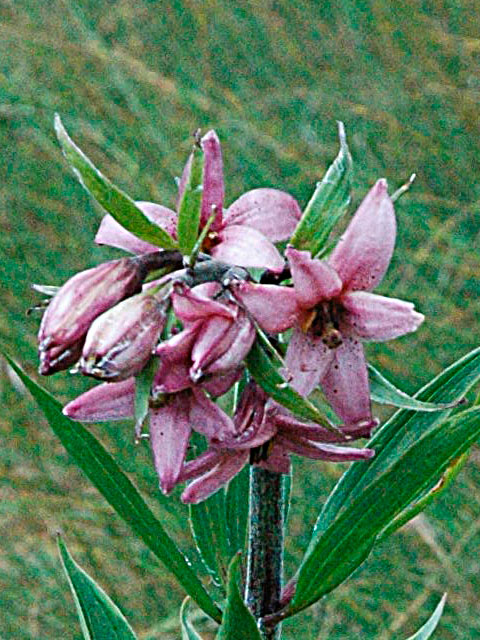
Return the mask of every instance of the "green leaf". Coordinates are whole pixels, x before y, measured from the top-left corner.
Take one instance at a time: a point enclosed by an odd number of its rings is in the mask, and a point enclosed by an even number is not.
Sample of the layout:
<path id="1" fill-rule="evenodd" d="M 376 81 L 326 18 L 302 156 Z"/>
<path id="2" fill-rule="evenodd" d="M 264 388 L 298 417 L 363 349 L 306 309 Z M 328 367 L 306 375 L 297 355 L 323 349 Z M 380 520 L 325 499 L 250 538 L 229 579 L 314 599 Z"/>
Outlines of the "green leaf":
<path id="1" fill-rule="evenodd" d="M 217 586 L 224 584 L 226 580 L 227 569 L 230 558 L 229 549 L 226 515 L 225 494 L 222 488 L 207 499 L 198 504 L 190 505 L 189 512 L 191 529 L 201 560 Z"/>
<path id="2" fill-rule="evenodd" d="M 147 546 L 174 575 L 193 600 L 210 616 L 218 622 L 221 617 L 221 613 L 191 568 L 185 557 L 179 550 L 142 498 L 134 486 L 103 446 L 79 423 L 71 420 L 62 414 L 62 405 L 24 372 L 9 356 L 4 353 L 5 357 L 31 393 L 44 413 L 51 427 L 73 459 L 117 513 L 124 519 Z"/>
<path id="3" fill-rule="evenodd" d="M 55 114 L 54 124 L 56 133 L 64 154 L 82 185 L 106 211 L 112 215 L 123 227 L 141 239 L 145 241 L 166 249 L 176 249 L 176 243 L 168 233 L 150 221 L 136 205 L 134 201 L 100 172 L 89 159 L 71 139 L 65 129 L 58 114 Z"/>
<path id="4" fill-rule="evenodd" d="M 415 398 L 410 397 L 404 392 L 398 389 L 377 370 L 369 363 L 368 368 L 371 396 L 374 401 L 380 404 L 386 404 L 401 408 L 419 411 L 439 411 L 455 407 L 461 402 L 461 399 L 448 403 L 423 402 Z"/>
<path id="5" fill-rule="evenodd" d="M 85 640 L 135 640 L 136 637 L 131 627 L 119 609 L 104 591 L 72 558 L 59 534 L 58 537 L 58 545 L 61 561 L 73 595 L 83 634 Z"/>
<path id="6" fill-rule="evenodd" d="M 181 607 L 180 614 L 180 619 L 182 635 L 182 640 L 202 640 L 201 636 L 199 635 L 193 627 L 188 618 L 187 609 L 190 599 L 188 596 L 183 602 Z"/>
<path id="7" fill-rule="evenodd" d="M 230 558 L 238 551 L 244 551 L 246 544 L 248 517 L 249 473 L 249 469 L 247 465 L 229 482 L 226 493 L 226 503 L 227 525 L 229 534 Z"/>
<path id="8" fill-rule="evenodd" d="M 431 637 L 435 630 L 442 615 L 447 595 L 446 593 L 445 593 L 438 604 L 431 616 L 428 620 L 414 635 L 410 636 L 407 640 L 427 640 Z"/>
<path id="9" fill-rule="evenodd" d="M 229 569 L 227 595 L 227 601 L 222 623 L 215 640 L 261 640 L 261 636 L 254 618 L 242 599 L 238 585 L 239 579 L 240 553 L 231 561 Z"/>
<path id="10" fill-rule="evenodd" d="M 268 339 L 259 331 L 259 337 L 255 342 L 245 361 L 248 369 L 254 379 L 266 392 L 271 397 L 277 402 L 288 409 L 295 415 L 305 420 L 312 421 L 325 427 L 331 430 L 336 430 L 323 414 L 307 399 L 291 388 L 280 373 L 277 366 L 273 363 L 267 352 L 260 342 Z M 278 354 L 277 355 L 280 364 L 283 362 Z M 273 348 L 270 345 L 269 349 L 271 354 Z"/>
<path id="11" fill-rule="evenodd" d="M 296 592 L 290 607 L 289 614 L 302 610 L 338 586 L 363 562 L 370 552 L 379 533 L 446 469 L 453 460 L 464 453 L 480 435 L 480 408 L 473 408 L 462 412 L 430 429 L 425 433 L 417 433 L 414 441 L 403 448 L 389 466 L 366 486 L 358 487 L 360 492 L 342 513 L 321 533 L 317 531 L 300 567 Z"/>
<path id="12" fill-rule="evenodd" d="M 147 364 L 135 378 L 135 395 L 134 408 L 135 430 L 136 436 L 140 438 L 143 423 L 148 414 L 149 408 L 150 392 L 155 374 L 158 368 L 159 359 L 152 356 Z"/>
<path id="13" fill-rule="evenodd" d="M 203 180 L 202 176 L 204 161 L 204 156 L 202 152 L 195 148 L 191 156 L 190 169 L 184 192 L 179 206 L 178 215 L 177 233 L 179 248 L 182 253 L 188 255 L 192 252 L 196 242 L 198 234 L 200 221 L 202 196 L 202 184 Z"/>
<path id="14" fill-rule="evenodd" d="M 318 182 L 315 190 L 295 230 L 290 242 L 294 248 L 302 250 L 309 250 L 314 257 L 324 249 L 331 231 L 344 214 L 350 201 L 351 182 L 353 171 L 352 159 L 348 149 L 343 123 L 339 122 L 340 151 L 332 164 L 328 169 L 321 182 Z"/>

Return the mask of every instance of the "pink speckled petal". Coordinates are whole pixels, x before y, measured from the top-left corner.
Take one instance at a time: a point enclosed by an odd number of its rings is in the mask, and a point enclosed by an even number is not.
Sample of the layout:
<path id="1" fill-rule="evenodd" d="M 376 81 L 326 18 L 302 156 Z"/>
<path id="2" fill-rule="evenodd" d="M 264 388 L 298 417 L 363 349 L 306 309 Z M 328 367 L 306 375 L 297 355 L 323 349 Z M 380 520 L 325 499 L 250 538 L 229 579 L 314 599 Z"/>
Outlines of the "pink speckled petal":
<path id="1" fill-rule="evenodd" d="M 191 400 L 189 391 L 176 394 L 169 397 L 166 405 L 159 408 L 151 408 L 150 413 L 150 438 L 155 468 L 159 477 L 161 490 L 165 493 L 169 493 L 177 483 L 184 462 L 191 430 L 189 420 L 190 400 Z"/>
<path id="2" fill-rule="evenodd" d="M 214 232 L 222 228 L 222 217 L 224 197 L 223 164 L 220 142 L 215 131 L 211 130 L 201 139 L 201 145 L 204 152 L 203 189 L 201 212 L 201 228 L 205 225 L 215 209 L 216 216 L 211 228 Z"/>
<path id="3" fill-rule="evenodd" d="M 305 333 L 300 329 L 296 328 L 293 333 L 287 349 L 285 360 L 286 368 L 284 375 L 289 384 L 299 393 L 304 396 L 308 396 L 317 385 L 328 370 L 334 358 L 334 351 L 323 344 L 321 337 L 315 336 L 309 332 Z"/>
<path id="4" fill-rule="evenodd" d="M 206 320 L 208 316 L 212 316 L 221 317 L 228 320 L 234 319 L 236 314 L 236 310 L 234 306 L 228 306 L 222 303 L 203 296 L 200 291 L 191 290 L 186 287 L 181 289 L 177 287 L 178 291 L 172 294 L 172 302 L 175 315 L 180 319 L 182 323 L 191 323 L 200 320 Z"/>
<path id="5" fill-rule="evenodd" d="M 347 424 L 357 424 L 365 420 L 372 421 L 369 386 L 366 362 L 362 344 L 356 337 L 343 334 L 344 342 L 337 348 L 333 350 L 333 359 L 330 366 L 321 381 L 321 385 L 328 401 L 341 420 Z"/>
<path id="6" fill-rule="evenodd" d="M 279 242 L 287 239 L 291 236 L 297 225 L 302 213 L 296 200 L 286 192 L 270 188 L 259 188 L 247 192 L 230 205 L 224 215 L 224 226 L 235 225 L 246 225 L 259 231 L 272 242 Z"/>
<path id="7" fill-rule="evenodd" d="M 133 377 L 126 380 L 115 383 L 104 383 L 96 386 L 76 398 L 67 404 L 63 409 L 63 414 L 74 420 L 85 422 L 90 422 L 113 421 L 133 417 L 134 413 L 135 381 Z"/>
<path id="8" fill-rule="evenodd" d="M 217 259 L 235 265 L 247 267 L 255 267 L 269 269 L 276 273 L 280 273 L 283 269 L 284 265 L 284 261 L 281 255 L 274 245 L 261 233 L 255 229 L 242 225 L 232 225 L 223 228 L 219 234 L 219 243 L 211 249 L 211 255 Z"/>
<path id="9" fill-rule="evenodd" d="M 317 442 L 312 442 L 302 438 L 291 439 L 284 436 L 278 436 L 279 444 L 283 445 L 286 449 L 293 453 L 313 459 L 336 462 L 362 460 L 372 458 L 375 454 L 374 450 L 368 449 L 361 449 L 335 446 L 330 444 L 324 444 Z"/>
<path id="10" fill-rule="evenodd" d="M 155 351 L 160 360 L 159 366 L 152 385 L 153 394 L 160 393 L 173 393 L 190 387 L 192 383 L 189 375 L 189 371 L 191 364 L 190 356 L 191 350 L 202 324 L 200 321 L 191 325 L 178 334 L 159 344 Z"/>
<path id="11" fill-rule="evenodd" d="M 382 341 L 389 340 L 416 330 L 424 320 L 424 316 L 414 310 L 414 305 L 409 302 L 361 291 L 345 294 L 341 299 L 342 306 L 348 311 L 343 320 L 355 334 L 365 340 Z"/>
<path id="12" fill-rule="evenodd" d="M 262 285 L 249 282 L 243 282 L 233 284 L 233 292 L 236 298 L 244 305 L 264 331 L 273 333 L 282 332 L 296 324 L 299 312 L 294 288 L 274 285 Z"/>
<path id="13" fill-rule="evenodd" d="M 210 496 L 227 483 L 247 464 L 249 456 L 248 451 L 229 452 L 225 450 L 222 454 L 217 465 L 202 476 L 192 482 L 183 492 L 181 498 L 184 503 L 198 503 Z"/>
<path id="14" fill-rule="evenodd" d="M 300 251 L 288 246 L 285 254 L 289 261 L 296 294 L 299 305 L 304 308 L 309 309 L 313 307 L 319 302 L 323 300 L 329 300 L 338 295 L 342 288 L 342 282 L 334 269 L 324 261 L 312 259 L 309 251 Z"/>
<path id="15" fill-rule="evenodd" d="M 224 374 L 218 374 L 214 375 L 200 385 L 204 389 L 213 397 L 219 397 L 228 391 L 233 385 L 236 382 L 243 376 L 243 366 L 242 366 L 234 370 Z"/>
<path id="16" fill-rule="evenodd" d="M 396 233 L 396 223 L 393 204 L 388 194 L 386 181 L 382 179 L 377 182 L 364 199 L 337 245 L 330 255 L 328 262 L 338 273 L 347 291 L 362 290 L 368 291 L 376 287 L 383 277 L 388 267 L 394 248 Z"/>
<path id="17" fill-rule="evenodd" d="M 146 242 L 138 238 L 122 226 L 108 213 L 102 220 L 99 228 L 95 237 L 95 243 L 102 245 L 106 245 L 116 247 L 135 254 L 142 254 L 158 250 L 157 246 Z M 161 205 L 153 203 L 140 201 L 135 203 L 142 211 L 149 220 L 167 232 L 175 239 L 176 233 L 177 214 L 170 209 Z"/>
<path id="18" fill-rule="evenodd" d="M 222 442 L 226 438 L 231 437 L 235 431 L 233 421 L 220 407 L 207 397 L 203 391 L 194 387 L 192 390 L 192 399 L 189 418 L 191 427 L 195 430 L 201 433 L 210 439 L 215 438 L 218 442 Z"/>

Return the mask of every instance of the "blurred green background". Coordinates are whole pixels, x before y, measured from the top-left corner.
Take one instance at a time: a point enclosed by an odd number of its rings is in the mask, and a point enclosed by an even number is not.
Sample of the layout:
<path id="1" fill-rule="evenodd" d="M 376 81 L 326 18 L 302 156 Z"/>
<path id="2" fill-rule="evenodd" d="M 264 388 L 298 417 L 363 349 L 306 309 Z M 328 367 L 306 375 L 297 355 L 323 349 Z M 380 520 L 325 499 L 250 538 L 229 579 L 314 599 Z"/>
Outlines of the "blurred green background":
<path id="1" fill-rule="evenodd" d="M 413 189 L 398 202 L 398 242 L 394 260 L 379 292 L 412 300 L 428 319 L 418 333 L 387 344 L 368 346 L 373 362 L 410 392 L 478 343 L 479 300 L 479 156 L 480 41 L 475 0 L 405 0 L 400 4 L 380 0 L 298 1 L 188 1 L 0 0 L 0 207 L 2 259 L 2 338 L 29 372 L 35 375 L 38 316 L 26 317 L 25 310 L 37 301 L 29 283 L 59 284 L 75 272 L 120 254 L 91 244 L 101 214 L 76 181 L 63 160 L 53 132 L 53 112 L 58 111 L 71 135 L 102 170 L 133 197 L 171 205 L 175 197 L 174 176 L 180 174 L 195 129 L 215 127 L 223 143 L 228 203 L 250 187 L 271 186 L 288 190 L 304 205 L 338 148 L 336 120 L 344 120 L 355 165 L 355 203 L 378 177 L 387 176 L 393 191 L 414 171 L 419 175 Z M 72 464 L 30 399 L 1 365 L 0 528 L 0 638 L 80 639 L 80 630 L 55 549 L 54 531 L 61 528 L 72 553 L 121 606 L 142 640 L 178 638 L 177 615 L 183 593 Z M 452 489 L 419 519 L 381 545 L 351 580 L 315 607 L 285 624 L 285 639 L 405 638 L 429 615 L 443 590 L 450 591 L 439 639 L 479 637 L 480 555 L 480 455 L 475 451 Z M 131 423 L 93 426 L 93 430 L 129 474 L 186 552 L 194 554 L 183 507 L 175 499 L 159 496 L 147 446 L 134 446 Z M 296 461 L 287 558 L 287 573 L 305 547 L 313 520 L 342 466 Z M 62 374 L 43 381 L 63 402 L 92 385 L 89 381 Z"/>

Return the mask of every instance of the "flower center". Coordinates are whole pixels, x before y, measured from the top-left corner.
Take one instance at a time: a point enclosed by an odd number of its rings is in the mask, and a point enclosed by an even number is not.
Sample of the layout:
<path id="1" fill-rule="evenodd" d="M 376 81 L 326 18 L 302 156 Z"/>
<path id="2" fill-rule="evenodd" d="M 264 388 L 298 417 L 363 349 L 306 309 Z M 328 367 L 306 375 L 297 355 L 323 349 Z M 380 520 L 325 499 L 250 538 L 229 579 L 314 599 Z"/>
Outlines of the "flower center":
<path id="1" fill-rule="evenodd" d="M 325 301 L 318 304 L 315 308 L 311 310 L 311 314 L 307 321 L 307 326 L 303 327 L 305 331 L 310 330 L 315 337 L 320 337 L 323 343 L 330 349 L 337 349 L 343 342 L 343 337 L 339 327 L 339 305 L 334 301 Z"/>
<path id="2" fill-rule="evenodd" d="M 202 244 L 202 250 L 207 253 L 210 253 L 213 248 L 219 243 L 219 236 L 218 232 L 214 231 L 209 231 L 206 236 Z"/>

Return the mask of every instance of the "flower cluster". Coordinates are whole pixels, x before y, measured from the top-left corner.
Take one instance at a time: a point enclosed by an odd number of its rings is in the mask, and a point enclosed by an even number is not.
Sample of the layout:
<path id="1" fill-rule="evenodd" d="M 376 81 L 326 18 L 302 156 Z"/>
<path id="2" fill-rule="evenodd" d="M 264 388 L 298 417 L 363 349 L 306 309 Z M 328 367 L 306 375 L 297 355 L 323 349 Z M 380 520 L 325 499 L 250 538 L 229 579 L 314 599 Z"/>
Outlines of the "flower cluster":
<path id="1" fill-rule="evenodd" d="M 387 340 L 415 330 L 424 319 L 411 304 L 371 293 L 387 269 L 395 242 L 395 215 L 385 181 L 380 180 L 367 195 L 344 234 L 327 259 L 321 260 L 288 245 L 284 257 L 273 243 L 290 239 L 302 215 L 298 204 L 288 193 L 268 188 L 250 190 L 225 209 L 221 147 L 216 134 L 212 130 L 199 141 L 204 155 L 203 184 L 200 208 L 200 230 L 208 224 L 198 261 L 189 267 L 178 250 L 162 250 L 134 236 L 108 214 L 103 219 L 95 241 L 126 250 L 135 255 L 103 264 L 75 275 L 57 291 L 44 315 L 39 332 L 40 373 L 47 375 L 75 365 L 80 372 L 103 381 L 65 406 L 64 413 L 74 419 L 87 422 L 134 417 L 137 378 L 150 362 L 154 367 L 149 403 L 149 437 L 162 491 L 168 492 L 179 483 L 190 481 L 181 498 L 186 502 L 200 502 L 230 480 L 246 464 L 257 464 L 280 474 L 289 472 L 291 454 L 332 461 L 368 459 L 375 453 L 371 449 L 346 447 L 353 439 L 367 437 L 377 422 L 372 416 L 363 340 Z M 256 338 L 256 324 L 271 336 L 290 331 L 283 375 L 287 384 L 306 397 L 319 385 L 341 423 L 332 428 L 298 419 L 249 378 L 244 362 Z M 178 213 L 161 205 L 147 202 L 135 203 L 149 220 L 176 239 Z M 226 414 L 215 401 L 238 383 L 243 389 L 233 415 Z M 205 437 L 208 447 L 195 459 L 187 457 L 192 429 Z M 255 266 L 276 275 L 277 285 L 252 282 L 248 269 Z M 180 180 L 177 210 L 185 191 L 193 160 L 190 156 Z M 163 269 L 162 278 L 145 283 L 148 274 Z"/>

